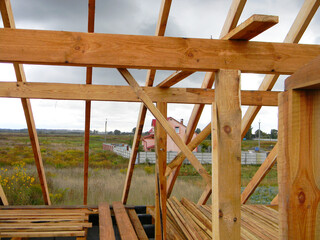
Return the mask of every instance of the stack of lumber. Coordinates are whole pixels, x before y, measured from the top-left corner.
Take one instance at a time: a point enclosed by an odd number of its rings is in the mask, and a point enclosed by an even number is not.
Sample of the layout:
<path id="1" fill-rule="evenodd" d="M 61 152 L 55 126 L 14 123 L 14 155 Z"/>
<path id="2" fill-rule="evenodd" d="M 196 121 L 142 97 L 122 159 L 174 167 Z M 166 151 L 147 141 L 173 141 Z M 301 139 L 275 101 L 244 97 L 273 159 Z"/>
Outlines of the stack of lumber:
<path id="1" fill-rule="evenodd" d="M 89 215 L 81 209 L 14 209 L 0 209 L 0 237 L 68 237 L 72 236 L 81 239 L 86 236 L 87 228 L 92 227 L 92 223 L 88 222 Z"/>
<path id="2" fill-rule="evenodd" d="M 203 205 L 198 205 L 184 198 L 180 202 L 174 197 L 167 200 L 167 238 L 169 239 L 212 239 L 212 213 L 211 206 Z M 250 240 L 271 239 L 278 239 L 278 234 L 279 230 L 278 223 L 278 212 L 275 210 L 266 206 L 260 205 L 245 205 L 241 207 L 241 239 Z"/>

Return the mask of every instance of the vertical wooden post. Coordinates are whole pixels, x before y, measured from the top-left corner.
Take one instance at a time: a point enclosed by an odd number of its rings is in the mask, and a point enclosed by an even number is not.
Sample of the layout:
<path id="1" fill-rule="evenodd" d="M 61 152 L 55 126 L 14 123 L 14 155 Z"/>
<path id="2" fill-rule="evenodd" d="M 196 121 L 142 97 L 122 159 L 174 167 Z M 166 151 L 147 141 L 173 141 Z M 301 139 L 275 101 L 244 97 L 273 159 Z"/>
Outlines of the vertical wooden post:
<path id="1" fill-rule="evenodd" d="M 212 182 L 213 190 L 212 207 L 213 239 L 225 239 L 229 240 L 234 239 L 240 239 L 240 214 L 241 162 L 241 130 L 240 85 L 240 71 L 236 70 L 221 70 L 216 74 L 215 93 L 215 102 L 212 106 L 212 144 L 213 148 L 212 157 L 212 171 L 213 175 Z"/>
<path id="2" fill-rule="evenodd" d="M 166 239 L 166 198 L 167 200 L 166 193 L 166 179 L 165 174 L 166 166 L 167 138 L 167 134 L 165 130 L 157 120 L 155 128 L 155 138 L 156 156 L 157 154 L 156 161 L 155 173 L 156 181 L 155 180 L 156 187 L 155 210 L 156 210 L 155 227 L 155 240 L 162 239 Z M 166 118 L 167 116 L 167 103 L 163 102 L 158 102 L 157 107 L 162 114 Z"/>
<path id="3" fill-rule="evenodd" d="M 320 238 L 320 209 L 319 205 L 320 199 L 320 153 L 319 149 L 320 139 L 320 90 L 290 90 L 279 95 L 279 138 L 278 167 L 279 195 L 280 239 L 306 239 L 311 240 Z"/>

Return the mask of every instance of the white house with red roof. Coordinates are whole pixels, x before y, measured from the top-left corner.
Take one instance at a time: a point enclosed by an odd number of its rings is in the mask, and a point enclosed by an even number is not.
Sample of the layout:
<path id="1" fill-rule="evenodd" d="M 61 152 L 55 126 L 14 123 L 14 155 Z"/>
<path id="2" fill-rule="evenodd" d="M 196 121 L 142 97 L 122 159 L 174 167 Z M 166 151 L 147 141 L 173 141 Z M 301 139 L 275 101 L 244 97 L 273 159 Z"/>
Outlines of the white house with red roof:
<path id="1" fill-rule="evenodd" d="M 154 129 L 156 123 L 156 119 L 153 119 L 151 123 L 152 128 L 149 131 L 149 135 L 143 137 L 142 140 L 142 144 L 145 152 L 150 151 L 155 148 Z M 185 138 L 186 131 L 186 127 L 183 123 L 183 119 L 180 120 L 182 121 L 179 121 L 171 117 L 167 117 L 168 122 L 179 136 L 184 140 Z M 167 151 L 172 151 L 179 152 L 180 150 L 178 147 L 168 135 L 167 136 Z M 195 132 L 192 138 L 192 139 L 196 137 L 197 135 Z M 197 149 L 194 149 L 193 152 L 197 152 Z"/>

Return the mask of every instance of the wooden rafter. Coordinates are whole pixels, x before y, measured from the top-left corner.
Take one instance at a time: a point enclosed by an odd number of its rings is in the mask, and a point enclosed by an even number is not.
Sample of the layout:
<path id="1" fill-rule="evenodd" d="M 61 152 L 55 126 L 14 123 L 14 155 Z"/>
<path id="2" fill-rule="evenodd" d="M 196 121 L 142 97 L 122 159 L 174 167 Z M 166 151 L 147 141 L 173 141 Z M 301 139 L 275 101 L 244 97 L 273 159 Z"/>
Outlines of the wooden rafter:
<path id="1" fill-rule="evenodd" d="M 207 39 L 181 38 L 151 36 L 87 33 L 55 31 L 10 29 L 0 29 L 0 62 L 74 66 L 110 67 L 123 68 L 177 70 L 177 69 L 195 71 L 212 71 L 220 69 L 238 69 L 243 72 L 258 73 L 268 73 L 291 74 L 320 54 L 320 45 L 314 45 L 262 42 L 231 41 Z"/>
<path id="2" fill-rule="evenodd" d="M 89 150 L 90 130 L 91 108 L 91 102 L 90 100 L 86 100 L 85 109 L 85 124 L 84 145 L 84 187 L 83 202 L 85 206 L 87 204 L 88 186 L 88 179 L 89 157 Z M 88 5 L 88 32 L 93 34 L 94 30 L 95 8 L 95 0 L 89 0 Z M 91 85 L 92 83 L 92 67 L 87 67 L 86 70 L 86 84 Z"/>
<path id="3" fill-rule="evenodd" d="M 145 119 L 146 115 L 147 109 L 144 104 L 141 104 L 140 107 L 138 116 L 136 129 L 133 141 L 132 147 L 132 151 L 130 155 L 128 167 L 122 198 L 122 202 L 125 204 L 127 201 L 133 173 L 136 158 L 139 146 Z M 159 16 L 156 29 L 155 36 L 164 36 L 167 23 L 171 5 L 172 0 L 162 0 L 160 9 Z M 146 81 L 145 86 L 152 86 L 155 78 L 156 71 L 152 69 L 147 71 Z"/>
<path id="4" fill-rule="evenodd" d="M 111 101 L 130 102 L 141 102 L 130 86 L 117 86 L 95 85 L 74 84 L 52 83 L 38 83 L 32 82 L 24 83 L 0 82 L 0 97 L 15 98 L 46 99 L 77 100 Z M 183 88 L 169 88 L 165 89 L 153 87 L 141 87 L 146 92 L 153 102 L 157 102 L 165 99 L 169 103 L 194 104 L 198 103 L 205 104 L 212 104 L 215 92 L 215 89 Z M 252 105 L 277 106 L 278 94 L 281 92 L 275 91 L 242 91 L 242 96 L 241 100 L 243 105 Z M 124 96 L 123 92 L 127 92 Z"/>
<path id="5" fill-rule="evenodd" d="M 51 203 L 47 183 L 43 163 L 40 148 L 38 137 L 33 116 L 30 100 L 25 98 L 21 98 L 21 101 L 23 108 L 27 124 L 30 140 L 32 147 L 36 165 L 40 183 L 45 205 L 51 205 Z M 11 6 L 10 0 L 0 0 L 0 9 L 4 26 L 5 28 L 10 29 L 15 29 L 15 25 L 14 18 Z M 23 66 L 22 64 L 15 63 L 13 64 L 17 80 L 19 82 L 26 83 L 26 78 Z"/>
<path id="6" fill-rule="evenodd" d="M 145 105 L 148 109 L 158 121 L 175 143 L 187 157 L 190 162 L 195 168 L 199 174 L 203 177 L 207 184 L 211 184 L 211 177 L 190 150 L 179 136 L 175 131 L 170 125 L 167 120 L 154 105 L 148 95 L 145 93 L 132 76 L 127 69 L 118 69 L 121 74 L 128 83 L 133 89 L 137 95 Z"/>

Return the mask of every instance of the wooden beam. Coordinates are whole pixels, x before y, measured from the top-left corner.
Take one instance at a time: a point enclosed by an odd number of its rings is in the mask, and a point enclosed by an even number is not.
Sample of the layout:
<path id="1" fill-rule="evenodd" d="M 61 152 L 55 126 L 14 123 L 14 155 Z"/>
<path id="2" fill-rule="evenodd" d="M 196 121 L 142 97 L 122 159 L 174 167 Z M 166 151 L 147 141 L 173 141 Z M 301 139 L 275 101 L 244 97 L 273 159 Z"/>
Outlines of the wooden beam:
<path id="1" fill-rule="evenodd" d="M 260 183 L 269 172 L 271 170 L 275 163 L 277 158 L 278 148 L 278 144 L 276 144 L 265 160 L 261 165 L 258 170 L 252 178 L 244 190 L 241 194 L 241 203 L 244 205 L 253 193 Z"/>
<path id="2" fill-rule="evenodd" d="M 143 227 L 135 210 L 136 209 L 128 209 L 127 212 L 132 224 L 134 228 L 136 233 L 139 240 L 149 240 L 149 239 L 146 234 Z"/>
<path id="3" fill-rule="evenodd" d="M 319 69 L 320 63 L 320 56 L 319 56 L 308 64 L 304 66 L 292 75 L 286 79 L 285 84 L 285 90 L 298 89 L 320 89 L 320 67 Z"/>
<path id="4" fill-rule="evenodd" d="M 193 39 L 151 36 L 140 36 L 109 34 L 85 33 L 57 31 L 5 29 L 0 29 L 0 62 L 5 62 L 52 65 L 79 66 L 129 68 L 174 70 L 203 71 L 213 71 L 219 69 L 238 69 L 244 72 L 291 74 L 320 54 L 320 45 L 312 45 L 257 42 L 229 41 L 206 39 Z"/>
<path id="5" fill-rule="evenodd" d="M 105 101 L 136 102 L 141 102 L 130 86 L 117 86 L 95 85 L 74 84 L 52 83 L 38 83 L 30 82 L 24 83 L 4 82 L 0 82 L 0 97 L 17 98 L 44 99 L 76 100 Z M 165 99 L 170 103 L 192 104 L 196 103 L 207 104 L 212 104 L 215 92 L 215 89 L 183 88 L 174 88 L 164 89 L 156 87 L 142 87 L 142 88 L 154 103 Z M 252 105 L 277 106 L 277 97 L 280 92 L 272 91 L 242 91 L 242 101 L 243 105 Z M 124 96 L 123 92 L 127 93 Z"/>
<path id="6" fill-rule="evenodd" d="M 166 130 L 167 134 L 171 137 L 174 142 L 186 156 L 190 162 L 195 168 L 201 176 L 205 179 L 208 184 L 211 184 L 211 177 L 205 169 L 179 136 L 170 125 L 166 119 L 154 105 L 149 97 L 138 84 L 136 81 L 128 71 L 127 69 L 118 69 L 120 73 L 132 88 L 138 96 L 148 109 L 159 122 L 164 129 Z"/>
<path id="7" fill-rule="evenodd" d="M 279 197 L 278 193 L 271 202 L 270 205 L 278 205 L 279 204 L 278 201 L 278 195 Z"/>
<path id="8" fill-rule="evenodd" d="M 136 158 L 140 142 L 140 140 L 144 124 L 147 108 L 142 104 L 141 104 L 138 116 L 138 119 L 135 133 L 133 141 L 132 149 L 128 165 L 128 169 L 124 188 L 122 198 L 122 202 L 125 204 L 127 201 L 128 196 L 131 183 L 132 176 Z M 164 36 L 171 5 L 172 0 L 162 0 L 155 34 L 157 36 Z M 146 80 L 146 86 L 153 86 L 154 78 L 155 78 L 156 70 L 154 69 L 149 69 L 147 73 Z"/>
<path id="9" fill-rule="evenodd" d="M 24 112 L 28 129 L 30 140 L 32 147 L 36 165 L 40 183 L 45 205 L 51 205 L 51 203 L 48 188 L 42 159 L 41 154 L 39 142 L 32 111 L 30 100 L 25 98 L 21 98 L 21 102 L 23 107 Z M 15 24 L 12 10 L 10 0 L 2 0 L 0 3 L 0 9 L 4 26 L 8 30 L 15 30 Z M 13 64 L 16 76 L 17 82 L 26 83 L 26 78 L 24 70 L 23 65 L 16 63 Z"/>
<path id="10" fill-rule="evenodd" d="M 280 239 L 320 239 L 320 234 L 319 228 L 320 224 L 319 212 L 320 194 L 320 156 L 318 147 L 320 143 L 320 124 L 319 120 L 320 112 L 320 90 L 290 90 L 279 95 L 279 130 L 278 141 L 279 145 L 278 162 L 279 197 L 280 235 Z"/>
<path id="11" fill-rule="evenodd" d="M 268 29 L 278 23 L 278 18 L 277 16 L 265 15 L 260 15 L 254 14 L 256 15 L 253 15 L 244 22 L 232 30 L 221 39 L 228 40 L 249 40 L 255 37 Z"/>
<path id="12" fill-rule="evenodd" d="M 166 199 L 167 201 L 166 192 L 166 181 L 165 174 L 167 158 L 167 134 L 165 130 L 161 125 L 157 120 L 155 128 L 155 139 L 156 153 L 155 182 L 155 190 L 156 188 L 155 195 L 155 240 L 162 239 L 166 239 L 166 215 L 167 217 L 166 208 Z M 162 115 L 167 119 L 167 104 L 164 102 L 158 102 L 157 107 Z"/>
<path id="13" fill-rule="evenodd" d="M 9 205 L 8 201 L 3 189 L 1 183 L 0 185 L 0 205 L 4 205 L 5 206 Z"/>
<path id="14" fill-rule="evenodd" d="M 113 202 L 113 209 L 118 228 L 120 233 L 121 239 L 132 240 L 138 240 L 134 229 L 131 223 L 128 215 L 125 209 L 125 208 L 121 202 Z"/>
<path id="15" fill-rule="evenodd" d="M 89 157 L 89 150 L 90 130 L 91 108 L 91 101 L 87 100 L 86 102 L 85 109 L 85 124 L 84 145 L 84 189 L 83 200 L 85 206 L 87 204 L 88 186 L 88 179 Z M 95 8 L 95 0 L 88 0 L 88 32 L 93 34 L 94 30 Z M 92 67 L 87 67 L 86 70 L 86 84 L 92 85 Z"/>
<path id="16" fill-rule="evenodd" d="M 111 215 L 110 207 L 108 203 L 100 203 L 98 207 L 99 209 L 99 232 L 100 240 L 115 240 L 115 237 Z"/>
<path id="17" fill-rule="evenodd" d="M 208 185 L 207 185 L 204 191 L 200 197 L 197 204 L 200 205 L 205 205 L 209 199 L 210 196 L 212 192 L 212 187 Z"/>
<path id="18" fill-rule="evenodd" d="M 172 74 L 167 78 L 158 84 L 157 87 L 169 88 L 170 87 L 177 83 L 186 78 L 195 72 L 189 71 L 178 71 Z"/>
<path id="19" fill-rule="evenodd" d="M 216 91 L 215 102 L 212 109 L 212 176 L 213 174 L 212 183 L 213 194 L 212 209 L 213 233 L 214 239 L 240 239 L 240 210 L 241 168 L 241 134 L 239 123 L 241 120 L 240 95 L 240 72 L 235 70 L 221 70 L 217 73 L 215 87 Z"/>
<path id="20" fill-rule="evenodd" d="M 283 42 L 287 43 L 298 43 L 306 29 L 312 19 L 320 4 L 319 0 L 305 0 L 305 1 L 298 14 L 287 35 Z M 256 107 L 249 107 L 246 112 L 242 120 L 241 127 L 241 134 L 242 138 L 245 136 L 253 121 L 262 107 L 258 106 Z M 271 91 L 279 76 L 279 74 L 270 74 L 266 75 L 259 88 L 259 90 L 266 91 Z"/>

